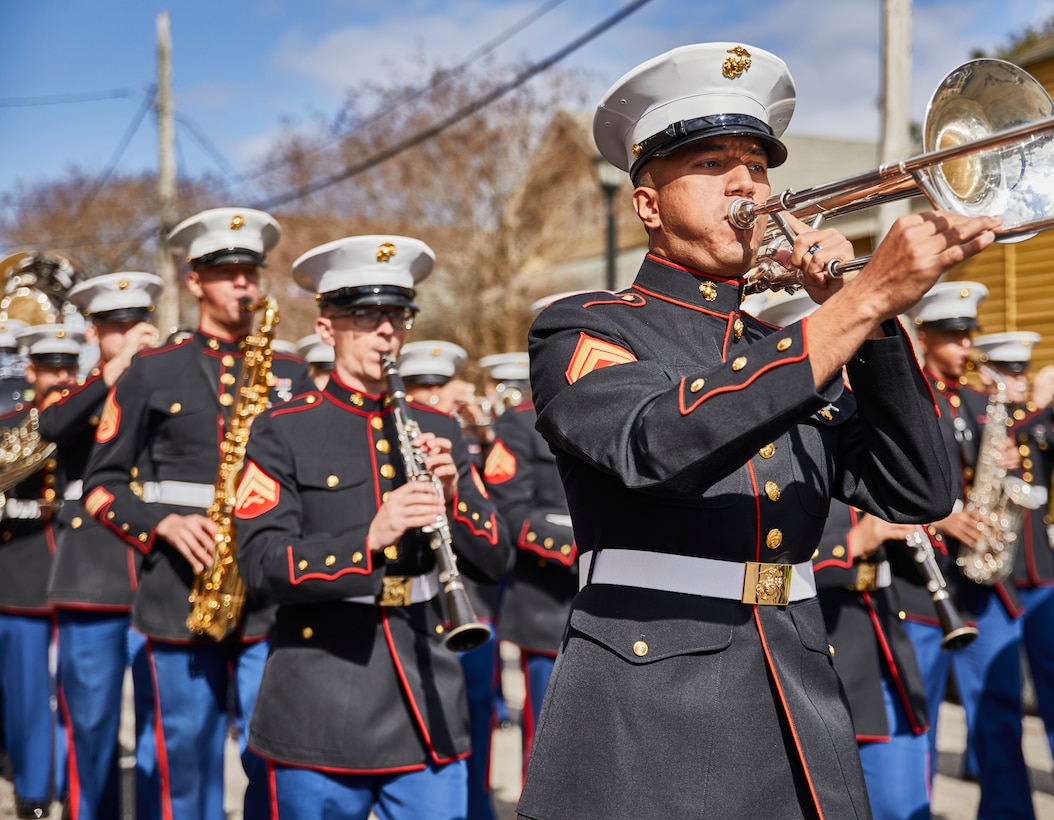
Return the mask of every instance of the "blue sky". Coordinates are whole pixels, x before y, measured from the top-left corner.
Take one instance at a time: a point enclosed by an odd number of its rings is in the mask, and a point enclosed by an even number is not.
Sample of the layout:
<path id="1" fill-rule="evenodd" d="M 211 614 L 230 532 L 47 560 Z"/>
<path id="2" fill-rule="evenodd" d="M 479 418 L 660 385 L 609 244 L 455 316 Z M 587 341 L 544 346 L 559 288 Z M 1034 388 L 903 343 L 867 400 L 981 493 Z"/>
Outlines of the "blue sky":
<path id="1" fill-rule="evenodd" d="M 282 131 L 337 112 L 346 90 L 359 82 L 408 71 L 407 57 L 421 53 L 434 63 L 454 65 L 534 12 L 549 10 L 501 47 L 498 59 L 544 59 L 631 1 L 615 0 L 229 0 L 0 0 L 0 28 L 5 34 L 0 67 L 0 193 L 13 191 L 17 180 L 29 185 L 62 179 L 72 165 L 94 174 L 108 170 L 141 108 L 145 91 L 156 79 L 156 23 L 161 10 L 170 14 L 175 107 L 207 140 L 213 150 L 205 150 L 185 130 L 177 129 L 179 165 L 184 174 L 245 172 Z M 607 86 L 635 64 L 681 44 L 711 40 L 729 40 L 767 48 L 788 62 L 798 87 L 798 106 L 788 133 L 876 140 L 881 0 L 787 0 L 719 2 L 708 0 L 650 0 L 625 20 L 568 58 L 562 66 L 588 69 L 589 99 L 598 99 Z M 930 93 L 943 76 L 977 49 L 993 52 L 1021 30 L 1054 16 L 1054 0 L 915 0 L 913 18 L 913 87 L 910 116 L 921 122 Z M 115 167 L 125 173 L 157 169 L 156 123 L 149 115 L 135 132 Z M 14 103 L 127 89 L 130 97 L 28 106 Z"/>

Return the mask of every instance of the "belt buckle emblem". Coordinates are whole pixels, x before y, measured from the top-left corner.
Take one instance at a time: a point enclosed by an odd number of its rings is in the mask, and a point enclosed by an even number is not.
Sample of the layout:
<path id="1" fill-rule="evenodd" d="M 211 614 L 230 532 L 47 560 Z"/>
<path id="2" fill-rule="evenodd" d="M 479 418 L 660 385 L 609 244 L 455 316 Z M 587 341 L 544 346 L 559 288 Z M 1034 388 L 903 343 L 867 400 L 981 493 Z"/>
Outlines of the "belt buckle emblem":
<path id="1" fill-rule="evenodd" d="M 747 562 L 745 566 L 744 584 L 742 602 L 747 604 L 783 606 L 789 604 L 792 570 L 792 565 L 786 564 Z"/>
<path id="2" fill-rule="evenodd" d="M 378 606 L 409 606 L 412 601 L 412 579 L 405 576 L 385 576 L 382 581 L 382 589 L 377 601 Z"/>
<path id="3" fill-rule="evenodd" d="M 874 591 L 878 589 L 878 569 L 876 564 L 868 562 L 862 562 L 857 565 L 857 574 L 856 581 L 849 589 L 860 592 L 870 591 Z"/>

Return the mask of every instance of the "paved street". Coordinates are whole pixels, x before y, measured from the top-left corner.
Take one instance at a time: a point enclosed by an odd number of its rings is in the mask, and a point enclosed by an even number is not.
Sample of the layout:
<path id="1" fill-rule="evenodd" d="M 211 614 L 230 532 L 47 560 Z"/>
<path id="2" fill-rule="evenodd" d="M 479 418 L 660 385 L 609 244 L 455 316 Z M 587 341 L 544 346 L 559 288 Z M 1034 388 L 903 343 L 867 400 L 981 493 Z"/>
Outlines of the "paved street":
<path id="1" fill-rule="evenodd" d="M 938 747 L 940 755 L 938 763 L 939 772 L 934 785 L 933 820 L 971 820 L 975 819 L 979 793 L 977 785 L 959 778 L 965 739 L 965 728 L 960 707 L 946 702 L 942 706 Z M 492 753 L 492 780 L 495 804 L 499 820 L 513 820 L 521 781 L 520 760 L 520 732 L 517 726 L 495 732 Z M 1034 786 L 1034 804 L 1038 820 L 1054 820 L 1054 768 L 1041 721 L 1034 717 L 1026 717 L 1024 747 Z M 502 646 L 503 662 L 503 688 L 512 716 L 519 718 L 524 690 L 515 647 L 506 644 Z M 232 741 L 227 758 L 227 820 L 243 820 L 240 809 L 240 794 L 244 787 L 244 780 L 237 757 L 236 748 Z M 0 818 L 14 818 L 11 781 L 0 778 Z M 131 722 L 128 718 L 122 729 L 122 742 L 130 748 Z M 133 761 L 129 754 L 122 760 L 130 775 Z M 61 815 L 56 805 L 51 817 L 57 818 Z"/>

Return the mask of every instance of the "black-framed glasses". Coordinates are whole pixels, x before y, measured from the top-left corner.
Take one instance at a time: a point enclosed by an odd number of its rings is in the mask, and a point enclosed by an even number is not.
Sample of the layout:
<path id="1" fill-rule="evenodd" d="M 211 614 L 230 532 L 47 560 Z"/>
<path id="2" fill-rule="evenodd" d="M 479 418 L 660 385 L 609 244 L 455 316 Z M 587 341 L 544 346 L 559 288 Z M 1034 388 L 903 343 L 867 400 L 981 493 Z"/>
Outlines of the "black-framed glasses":
<path id="1" fill-rule="evenodd" d="M 390 322 L 395 329 L 404 329 L 408 331 L 412 328 L 416 313 L 411 307 L 379 307 L 364 307 L 354 308 L 334 314 L 332 318 L 348 318 L 356 329 L 367 331 L 374 331 L 386 320 Z"/>

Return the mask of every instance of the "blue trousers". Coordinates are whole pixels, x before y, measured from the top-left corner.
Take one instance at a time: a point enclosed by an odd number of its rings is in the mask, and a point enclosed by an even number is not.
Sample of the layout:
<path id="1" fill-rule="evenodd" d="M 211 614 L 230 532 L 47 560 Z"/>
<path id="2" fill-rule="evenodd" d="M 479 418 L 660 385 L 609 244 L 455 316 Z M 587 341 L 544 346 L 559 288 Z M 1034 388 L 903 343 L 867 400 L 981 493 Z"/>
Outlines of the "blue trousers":
<path id="1" fill-rule="evenodd" d="M 57 716 L 52 707 L 54 679 L 49 667 L 49 649 L 52 641 L 53 619 L 50 614 L 41 616 L 0 613 L 0 688 L 2 696 L 5 743 L 13 770 L 15 792 L 19 798 L 33 803 L 47 805 L 53 797 L 60 796 L 65 787 L 65 744 L 57 730 Z"/>
<path id="2" fill-rule="evenodd" d="M 887 673 L 883 675 L 882 686 L 885 711 L 891 732 L 889 741 L 861 743 L 859 747 L 863 770 L 874 820 L 927 820 L 930 816 L 929 761 L 929 742 L 926 734 L 915 734 Z"/>
<path id="3" fill-rule="evenodd" d="M 980 590 L 983 603 L 977 621 L 979 637 L 967 647 L 954 653 L 952 661 L 960 700 L 965 711 L 969 735 L 968 750 L 976 755 L 976 772 L 981 791 L 977 820 L 1034 817 L 1030 783 L 1022 749 L 1023 720 L 1020 654 L 1021 642 L 1021 621 L 1010 618 L 995 591 L 985 587 Z"/>
<path id="4" fill-rule="evenodd" d="M 230 639 L 222 643 L 167 644 L 148 639 L 147 650 L 152 668 L 155 691 L 155 731 L 163 813 L 180 820 L 212 820 L 223 817 L 223 767 L 225 740 L 229 721 L 237 728 L 242 765 L 248 778 L 243 814 L 247 818 L 267 817 L 269 813 L 265 761 L 247 748 L 248 725 L 256 699 L 268 650 L 267 642 L 242 644 Z"/>
<path id="5" fill-rule="evenodd" d="M 498 665 L 498 640 L 493 632 L 491 637 L 481 646 L 469 652 L 459 654 L 465 678 L 470 724 L 472 754 L 467 760 L 468 794 L 467 820 L 494 820 L 495 815 L 491 799 L 491 791 L 489 783 L 491 740 L 493 725 L 493 711 L 492 707 L 496 685 Z"/>
<path id="6" fill-rule="evenodd" d="M 467 768 L 464 760 L 440 766 L 431 763 L 423 770 L 397 774 L 377 775 L 347 775 L 274 765 L 273 774 L 277 820 L 368 820 L 372 808 L 379 820 L 465 820 L 467 809 Z"/>
<path id="7" fill-rule="evenodd" d="M 521 658 L 526 686 L 522 736 L 523 742 L 523 754 L 522 771 L 525 779 L 535 729 L 537 725 L 544 697 L 556 660 L 555 656 L 531 652 L 521 647 Z"/>
<path id="8" fill-rule="evenodd" d="M 903 625 L 913 645 L 921 675 L 924 683 L 930 729 L 927 734 L 929 761 L 929 775 L 930 785 L 937 768 L 937 727 L 940 705 L 944 701 L 952 660 L 953 652 L 941 648 L 943 633 L 940 627 L 917 623 L 904 620 Z"/>
<path id="9" fill-rule="evenodd" d="M 103 820 L 120 816 L 119 730 L 122 704 L 122 690 L 126 667 L 132 664 L 135 689 L 136 738 L 147 737 L 146 749 L 137 749 L 137 776 L 141 751 L 150 762 L 146 772 L 154 773 L 153 741 L 149 731 L 152 696 L 142 658 L 136 675 L 135 655 L 143 652 L 146 639 L 130 630 L 130 614 L 126 612 L 102 612 L 60 609 L 58 613 L 58 669 L 61 697 L 69 740 L 69 769 L 71 812 L 77 820 Z M 136 794 L 146 800 L 152 792 L 137 782 Z M 139 819 L 158 816 L 157 810 L 149 812 L 136 811 Z"/>
<path id="10" fill-rule="evenodd" d="M 145 636 L 130 626 L 126 634 L 127 662 L 132 672 L 136 746 L 135 751 L 136 768 L 135 789 L 135 820 L 161 820 L 160 794 L 160 779 L 157 755 L 154 718 L 155 697 L 151 667 L 147 650 L 147 640 Z"/>
<path id="11" fill-rule="evenodd" d="M 1054 587 L 1019 589 L 1026 611 L 1022 619 L 1022 639 L 1035 691 L 1038 712 L 1044 723 L 1050 748 L 1054 754 Z"/>

